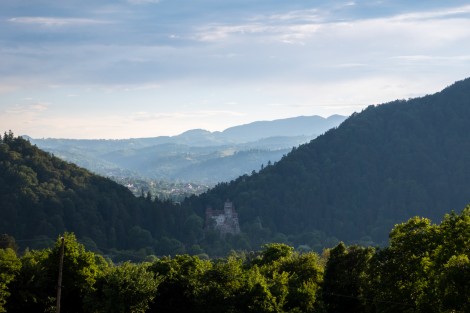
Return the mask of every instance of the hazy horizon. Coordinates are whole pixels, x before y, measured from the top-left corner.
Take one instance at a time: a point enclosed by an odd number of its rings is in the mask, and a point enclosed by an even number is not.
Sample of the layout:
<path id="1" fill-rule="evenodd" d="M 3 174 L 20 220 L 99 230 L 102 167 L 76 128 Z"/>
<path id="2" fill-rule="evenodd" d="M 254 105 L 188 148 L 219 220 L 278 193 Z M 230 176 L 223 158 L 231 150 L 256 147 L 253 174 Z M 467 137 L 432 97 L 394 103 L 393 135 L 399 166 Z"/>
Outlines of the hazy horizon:
<path id="1" fill-rule="evenodd" d="M 470 76 L 470 5 L 465 1 L 366 1 L 291 1 L 279 3 L 264 0 L 219 2 L 207 0 L 184 1 L 151 0 L 55 1 L 3 0 L 0 4 L 0 72 L 0 131 L 11 129 L 14 133 L 39 138 L 123 139 L 176 135 L 191 129 L 218 131 L 234 126 L 261 120 L 272 120 L 305 115 L 349 115 L 370 105 L 435 93 L 456 81 Z"/>
<path id="2" fill-rule="evenodd" d="M 181 135 L 189 131 L 201 130 L 202 131 L 207 131 L 211 133 L 219 133 L 223 132 L 228 129 L 234 127 L 246 125 L 257 122 L 269 122 L 273 121 L 293 118 L 302 117 L 311 117 L 318 116 L 327 119 L 335 115 L 349 117 L 345 115 L 331 114 L 333 115 L 327 116 L 313 115 L 309 116 L 303 115 L 305 116 L 300 116 L 290 117 L 273 120 L 260 120 L 248 122 L 243 124 L 235 125 L 219 130 L 212 131 L 198 127 L 184 130 L 178 133 L 170 135 L 162 135 L 142 137 L 115 138 L 87 138 L 55 137 L 40 137 L 42 138 L 30 136 L 29 134 L 15 134 L 15 135 L 32 137 L 30 138 L 34 139 L 61 139 L 84 140 L 117 140 L 138 139 L 153 138 L 161 136 L 171 136 L 169 137 Z"/>

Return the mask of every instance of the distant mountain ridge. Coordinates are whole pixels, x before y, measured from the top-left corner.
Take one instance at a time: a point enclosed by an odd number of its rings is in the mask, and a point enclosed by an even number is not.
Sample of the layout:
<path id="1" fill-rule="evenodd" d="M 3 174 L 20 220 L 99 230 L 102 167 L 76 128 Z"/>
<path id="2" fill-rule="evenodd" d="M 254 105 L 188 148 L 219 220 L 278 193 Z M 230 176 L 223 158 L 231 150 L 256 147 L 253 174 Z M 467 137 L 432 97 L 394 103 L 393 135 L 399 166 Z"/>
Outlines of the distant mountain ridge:
<path id="1" fill-rule="evenodd" d="M 23 138 L 37 142 L 42 142 L 44 146 L 58 144 L 66 146 L 74 145 L 79 146 L 86 144 L 96 148 L 101 146 L 105 149 L 111 147 L 121 149 L 130 147 L 136 148 L 169 143 L 186 144 L 191 140 L 196 140 L 191 145 L 198 145 L 198 142 L 202 142 L 204 146 L 214 143 L 219 144 L 221 140 L 225 143 L 231 140 L 237 143 L 243 142 L 243 143 L 255 141 L 270 137 L 280 137 L 305 136 L 318 135 L 333 127 L 337 126 L 347 118 L 347 116 L 337 115 L 332 115 L 326 118 L 316 115 L 311 116 L 302 116 L 266 121 L 256 121 L 251 123 L 230 127 L 222 131 L 217 131 L 213 132 L 202 129 L 192 129 L 175 136 L 165 136 L 138 138 L 120 139 L 77 139 L 55 138 L 33 138 L 27 135 L 22 135 Z"/>
<path id="2" fill-rule="evenodd" d="M 225 130 L 221 133 L 222 137 L 235 140 L 250 141 L 259 140 L 265 138 L 279 136 L 308 136 L 321 134 L 327 130 L 338 125 L 345 120 L 345 116 L 337 115 L 333 115 L 326 118 L 319 116 L 302 116 L 271 121 L 259 121 L 243 125 L 232 127 Z"/>
<path id="3" fill-rule="evenodd" d="M 33 144 L 64 159 L 75 163 L 101 175 L 118 177 L 131 176 L 139 176 L 152 179 L 163 179 L 173 181 L 181 181 L 214 184 L 221 181 L 227 181 L 259 169 L 262 164 L 279 160 L 282 156 L 298 145 L 309 141 L 332 127 L 338 126 L 346 117 L 338 115 L 334 115 L 327 118 L 316 116 L 303 116 L 271 121 L 260 121 L 229 128 L 221 132 L 212 132 L 201 129 L 193 129 L 176 136 L 163 136 L 151 138 L 140 138 L 113 140 L 43 139 L 36 139 L 26 136 Z"/>

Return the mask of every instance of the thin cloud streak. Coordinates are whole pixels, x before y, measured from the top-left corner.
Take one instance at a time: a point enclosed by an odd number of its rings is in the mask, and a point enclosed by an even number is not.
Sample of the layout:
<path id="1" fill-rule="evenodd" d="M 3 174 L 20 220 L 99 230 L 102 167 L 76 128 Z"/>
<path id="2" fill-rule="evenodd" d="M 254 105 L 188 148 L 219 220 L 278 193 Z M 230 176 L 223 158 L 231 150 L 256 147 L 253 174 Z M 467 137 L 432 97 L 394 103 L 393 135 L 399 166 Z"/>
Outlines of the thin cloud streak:
<path id="1" fill-rule="evenodd" d="M 384 28 L 388 29 L 399 28 L 403 26 L 409 27 L 412 32 L 415 27 L 426 25 L 430 27 L 433 22 L 450 17 L 468 22 L 470 17 L 461 16 L 462 13 L 470 13 L 470 6 L 464 6 L 441 11 L 427 11 L 405 14 L 400 14 L 389 17 L 376 18 L 372 17 L 368 18 L 360 18 L 341 21 L 329 20 L 325 17 L 321 18 L 316 12 L 313 16 L 311 10 L 290 12 L 283 15 L 275 15 L 268 18 L 258 17 L 247 23 L 227 25 L 220 24 L 208 25 L 198 29 L 194 38 L 201 41 L 217 41 L 225 39 L 231 36 L 265 35 L 280 38 L 291 38 L 295 39 L 304 38 L 308 38 L 317 33 L 321 30 L 325 32 L 336 29 L 354 28 L 365 24 L 374 34 Z M 279 20 L 291 22 L 280 25 L 272 24 L 270 20 Z M 469 31 L 463 29 L 460 33 L 468 34 Z M 443 28 L 443 32 L 447 31 Z M 450 33 L 451 38 L 453 33 Z"/>
<path id="2" fill-rule="evenodd" d="M 470 59 L 470 55 L 450 56 L 441 56 L 421 55 L 406 55 L 402 56 L 397 56 L 390 58 L 393 59 L 412 61 L 469 61 Z"/>
<path id="3" fill-rule="evenodd" d="M 6 109 L 3 114 L 8 114 L 21 115 L 27 113 L 37 113 L 45 111 L 49 108 L 49 104 L 45 103 L 32 103 L 34 104 L 19 105 L 15 105 L 11 107 Z"/>
<path id="4" fill-rule="evenodd" d="M 196 111 L 176 112 L 168 113 L 154 114 L 147 112 L 137 112 L 132 115 L 132 120 L 137 121 L 147 121 L 167 119 L 179 119 L 208 118 L 217 117 L 222 118 L 225 116 L 245 116 L 246 114 L 241 112 L 217 110 L 204 110 L 202 111 Z"/>
<path id="5" fill-rule="evenodd" d="M 29 24 L 47 26 L 51 27 L 62 26 L 85 26 L 101 24 L 111 24 L 111 22 L 107 21 L 93 19 L 83 18 L 69 18 L 47 17 L 15 17 L 7 20 L 12 23 L 23 24 Z"/>
<path id="6" fill-rule="evenodd" d="M 414 13 L 400 14 L 392 18 L 392 20 L 407 21 L 430 20 L 448 18 L 469 18 L 469 16 L 464 16 L 470 14 L 470 5 L 465 5 L 467 6 L 463 6 L 446 9 L 434 10 L 420 12 Z"/>
<path id="7" fill-rule="evenodd" d="M 156 4 L 160 2 L 160 0 L 127 0 L 128 3 L 136 5 L 147 4 Z"/>

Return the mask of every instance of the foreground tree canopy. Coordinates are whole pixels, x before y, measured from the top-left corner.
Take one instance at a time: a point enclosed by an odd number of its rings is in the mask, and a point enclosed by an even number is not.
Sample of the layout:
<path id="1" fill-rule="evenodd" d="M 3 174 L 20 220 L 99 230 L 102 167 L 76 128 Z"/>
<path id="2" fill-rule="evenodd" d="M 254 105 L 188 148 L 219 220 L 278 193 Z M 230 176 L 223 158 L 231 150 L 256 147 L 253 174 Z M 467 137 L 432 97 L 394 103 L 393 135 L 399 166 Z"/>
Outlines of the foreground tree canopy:
<path id="1" fill-rule="evenodd" d="M 259 252 L 230 253 L 226 258 L 207 260 L 185 254 L 172 257 L 156 258 L 137 264 L 127 262 L 115 264 L 102 256 L 86 250 L 71 233 L 66 233 L 62 290 L 62 312 L 271 312 L 470 312 L 470 205 L 459 214 L 449 213 L 440 224 L 432 224 L 429 219 L 416 217 L 394 227 L 390 234 L 390 245 L 384 248 L 339 245 L 323 252 L 321 256 L 312 252 L 302 253 L 285 244 L 275 243 L 265 245 Z M 28 251 L 19 256 L 11 246 L 13 239 L 9 238 L 10 245 L 0 248 L 0 312 L 50 312 L 54 310 L 60 249 L 60 238 L 52 248 Z"/>

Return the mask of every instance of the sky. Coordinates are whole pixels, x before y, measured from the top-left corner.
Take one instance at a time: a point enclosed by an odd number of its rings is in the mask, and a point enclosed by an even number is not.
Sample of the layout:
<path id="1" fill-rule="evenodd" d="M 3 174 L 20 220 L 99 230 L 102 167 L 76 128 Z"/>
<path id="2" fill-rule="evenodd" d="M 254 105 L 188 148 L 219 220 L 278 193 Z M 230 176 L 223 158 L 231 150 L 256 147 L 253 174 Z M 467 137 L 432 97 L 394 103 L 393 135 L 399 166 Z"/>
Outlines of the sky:
<path id="1" fill-rule="evenodd" d="M 199 128 L 214 131 L 259 120 L 270 120 L 305 115 L 329 116 L 333 114 L 349 115 L 370 105 L 435 93 L 456 81 L 470 76 L 470 1 L 416 0 L 313 1 L 307 0 L 118 0 L 0 0 L 0 131 L 12 130 L 16 135 L 28 135 L 34 138 L 102 138 L 107 139 L 149 137 L 179 134 L 186 130 Z"/>

